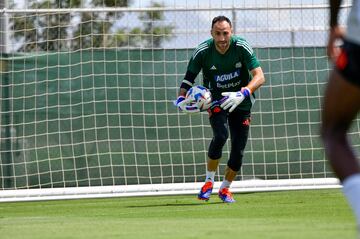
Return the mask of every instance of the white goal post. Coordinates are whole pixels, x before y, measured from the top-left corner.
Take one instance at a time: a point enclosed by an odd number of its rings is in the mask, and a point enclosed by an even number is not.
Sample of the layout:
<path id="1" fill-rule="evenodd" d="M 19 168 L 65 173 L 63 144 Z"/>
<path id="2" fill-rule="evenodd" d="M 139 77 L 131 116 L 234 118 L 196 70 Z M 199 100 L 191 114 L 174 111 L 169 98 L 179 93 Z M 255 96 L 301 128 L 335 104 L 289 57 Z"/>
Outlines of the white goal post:
<path id="1" fill-rule="evenodd" d="M 196 183 L 155 184 L 134 185 L 112 186 L 73 187 L 63 188 L 37 189 L 6 190 L 0 193 L 0 202 L 38 201 L 47 200 L 79 199 L 90 198 L 128 197 L 139 196 L 182 195 L 192 194 L 196 195 L 203 184 L 199 182 Z M 232 192 L 236 193 L 259 192 L 293 190 L 327 189 L 328 189 L 341 187 L 337 178 L 324 178 L 322 179 L 299 179 L 263 180 L 255 180 L 235 181 L 232 185 Z M 215 182 L 214 187 L 214 191 L 218 190 L 220 186 L 221 182 Z"/>
<path id="2" fill-rule="evenodd" d="M 341 188 L 327 162 L 319 136 L 319 129 L 322 94 L 330 68 L 325 52 L 328 12 L 327 6 L 306 4 L 282 6 L 265 3 L 259 6 L 249 4 L 227 5 L 226 1 L 216 6 L 207 5 L 176 5 L 170 6 L 114 8 L 32 9 L 0 7 L 0 50 L 0 71 L 1 81 L 0 104 L 2 114 L 0 120 L 0 202 L 85 198 L 188 194 L 197 194 L 204 180 L 208 145 L 212 136 L 206 113 L 191 116 L 179 113 L 172 104 L 186 69 L 187 62 L 197 44 L 209 38 L 211 19 L 218 15 L 227 15 L 232 20 L 235 34 L 243 36 L 252 45 L 265 72 L 266 83 L 257 93 L 257 99 L 252 112 L 252 124 L 241 171 L 232 185 L 232 192 L 247 192 L 331 188 Z M 230 146 L 226 145 L 216 178 L 215 189 L 219 187 Z M 356 150 L 360 148 L 359 135 L 360 130 L 358 120 L 351 133 Z M 348 11 L 349 5 L 343 5 L 343 10 Z"/>

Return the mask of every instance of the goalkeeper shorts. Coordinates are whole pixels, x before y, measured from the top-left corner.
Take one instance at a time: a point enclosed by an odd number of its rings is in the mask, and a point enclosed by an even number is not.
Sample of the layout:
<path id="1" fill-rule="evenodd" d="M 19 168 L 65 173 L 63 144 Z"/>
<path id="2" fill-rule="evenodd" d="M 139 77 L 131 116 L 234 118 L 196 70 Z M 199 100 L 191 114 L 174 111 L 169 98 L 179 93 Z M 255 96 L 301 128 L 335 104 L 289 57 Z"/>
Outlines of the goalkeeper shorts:
<path id="1" fill-rule="evenodd" d="M 359 44 L 355 44 L 348 41 L 344 40 L 344 44 L 341 48 L 341 52 L 336 62 L 336 68 L 339 73 L 348 81 L 360 87 L 360 46 Z"/>

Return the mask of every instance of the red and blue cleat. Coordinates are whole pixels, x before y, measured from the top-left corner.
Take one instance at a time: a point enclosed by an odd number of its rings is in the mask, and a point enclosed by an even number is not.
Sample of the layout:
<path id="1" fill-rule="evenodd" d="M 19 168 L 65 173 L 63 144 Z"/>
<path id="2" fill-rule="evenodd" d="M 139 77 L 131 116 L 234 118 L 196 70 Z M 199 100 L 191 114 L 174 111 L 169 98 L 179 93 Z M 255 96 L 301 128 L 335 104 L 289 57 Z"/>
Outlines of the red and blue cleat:
<path id="1" fill-rule="evenodd" d="M 213 183 L 209 181 L 208 183 L 207 181 L 201 189 L 198 195 L 198 199 L 201 200 L 203 200 L 208 201 L 211 195 L 213 188 Z"/>
<path id="2" fill-rule="evenodd" d="M 230 193 L 229 188 L 222 188 L 221 190 L 220 188 L 218 195 L 221 200 L 225 203 L 232 203 L 236 202 L 233 197 L 231 191 Z"/>

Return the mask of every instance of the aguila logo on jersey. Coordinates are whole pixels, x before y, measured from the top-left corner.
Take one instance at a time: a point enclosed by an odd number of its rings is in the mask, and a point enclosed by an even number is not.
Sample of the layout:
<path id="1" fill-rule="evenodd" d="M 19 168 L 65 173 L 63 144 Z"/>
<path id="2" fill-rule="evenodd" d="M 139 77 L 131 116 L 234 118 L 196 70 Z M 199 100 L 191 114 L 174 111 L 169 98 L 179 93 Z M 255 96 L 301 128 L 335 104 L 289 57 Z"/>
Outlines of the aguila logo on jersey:
<path id="1" fill-rule="evenodd" d="M 237 71 L 227 74 L 219 75 L 215 75 L 215 81 L 218 82 L 225 82 L 233 79 L 240 76 L 240 70 L 237 70 Z"/>

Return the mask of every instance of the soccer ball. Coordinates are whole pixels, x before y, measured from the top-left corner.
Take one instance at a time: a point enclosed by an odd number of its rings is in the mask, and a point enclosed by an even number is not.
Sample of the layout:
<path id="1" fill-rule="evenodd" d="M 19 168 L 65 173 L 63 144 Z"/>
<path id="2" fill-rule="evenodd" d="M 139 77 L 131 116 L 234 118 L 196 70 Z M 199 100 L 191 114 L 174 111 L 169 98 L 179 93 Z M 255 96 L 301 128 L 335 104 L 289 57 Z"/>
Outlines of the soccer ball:
<path id="1" fill-rule="evenodd" d="M 211 94 L 209 90 L 205 87 L 198 85 L 197 86 L 193 86 L 193 87 L 189 89 L 186 95 L 186 99 L 190 99 L 190 104 L 196 104 L 201 112 L 202 111 L 209 109 L 211 105 Z"/>

